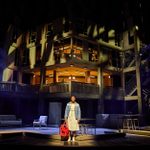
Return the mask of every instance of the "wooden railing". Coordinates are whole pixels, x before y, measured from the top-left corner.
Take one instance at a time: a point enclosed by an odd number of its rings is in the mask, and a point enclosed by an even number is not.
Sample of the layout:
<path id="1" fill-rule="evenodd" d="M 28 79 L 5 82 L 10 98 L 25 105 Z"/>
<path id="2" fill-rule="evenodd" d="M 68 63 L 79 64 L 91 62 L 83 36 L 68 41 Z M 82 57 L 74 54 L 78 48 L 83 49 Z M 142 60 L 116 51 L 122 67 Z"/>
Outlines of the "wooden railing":
<path id="1" fill-rule="evenodd" d="M 83 83 L 75 82 L 71 82 L 71 86 L 70 84 L 71 88 L 71 91 L 74 93 L 78 93 L 91 94 L 95 94 L 99 95 L 99 86 L 95 84 Z"/>
<path id="2" fill-rule="evenodd" d="M 56 97 L 54 96 L 63 97 L 68 97 L 70 95 L 75 95 L 81 98 L 88 98 L 95 99 L 99 98 L 99 86 L 95 84 L 84 83 L 76 82 L 70 82 L 68 83 L 55 83 L 47 85 L 44 85 L 42 92 L 49 93 L 49 95 L 53 97 L 53 96 Z"/>
<path id="3" fill-rule="evenodd" d="M 36 92 L 37 88 L 36 89 L 30 85 L 21 83 L 21 84 L 14 82 L 0 82 L 0 91 L 7 92 Z M 38 89 L 39 91 L 39 88 Z"/>
<path id="4" fill-rule="evenodd" d="M 40 89 L 40 85 L 35 85 L 19 84 L 15 82 L 0 82 L 0 91 L 6 92 L 10 92 L 29 93 L 38 93 L 40 92 L 51 95 L 52 96 L 61 96 L 63 97 L 65 95 L 72 95 L 74 94 L 80 96 L 78 97 L 87 98 L 99 98 L 99 86 L 95 84 L 83 83 L 78 82 L 60 83 L 54 83 L 46 85 L 44 85 L 42 89 Z M 122 100 L 124 96 L 123 91 L 123 89 L 121 88 L 106 87 L 103 89 L 103 93 L 104 99 L 114 99 Z"/>
<path id="5" fill-rule="evenodd" d="M 38 93 L 43 92 L 41 93 L 49 94 L 51 96 L 59 96 L 75 94 L 80 96 L 78 97 L 93 98 L 99 98 L 99 86 L 95 84 L 83 83 L 76 82 L 62 83 L 54 83 L 42 86 L 44 87 L 42 88 L 41 89 L 39 85 L 35 85 L 19 84 L 15 82 L 0 82 L 0 91 L 9 92 L 21 92 Z"/>
<path id="6" fill-rule="evenodd" d="M 71 92 L 75 93 L 73 92 L 78 93 L 85 93 L 89 94 L 87 93 L 98 94 L 99 92 L 99 86 L 95 84 L 84 83 L 76 82 L 71 82 L 67 83 L 55 83 L 47 85 L 44 86 L 43 90 L 44 92 L 57 93 Z"/>
<path id="7" fill-rule="evenodd" d="M 14 91 L 15 92 L 17 88 L 16 85 L 16 83 L 14 82 L 0 82 L 0 91 L 2 91 L 13 92 Z"/>
<path id="8" fill-rule="evenodd" d="M 51 83 L 53 84 L 45 85 L 43 87 L 43 91 L 42 89 L 43 92 L 54 93 L 62 93 L 69 92 L 69 83 Z"/>

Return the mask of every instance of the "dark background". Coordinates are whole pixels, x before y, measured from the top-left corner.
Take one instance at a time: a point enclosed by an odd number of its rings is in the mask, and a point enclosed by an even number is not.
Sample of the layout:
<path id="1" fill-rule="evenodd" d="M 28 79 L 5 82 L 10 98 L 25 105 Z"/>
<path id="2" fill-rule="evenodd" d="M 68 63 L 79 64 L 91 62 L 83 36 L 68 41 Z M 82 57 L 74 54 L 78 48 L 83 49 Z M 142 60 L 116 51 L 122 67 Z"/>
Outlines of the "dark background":
<path id="1" fill-rule="evenodd" d="M 149 14 L 150 6 L 148 1 L 146 0 L 103 0 L 105 1 L 99 0 L 19 0 L 1 0 L 0 3 L 0 42 L 2 43 L 7 29 L 9 24 L 14 24 L 22 30 L 26 30 L 32 28 L 36 26 L 50 21 L 59 17 L 63 17 L 64 16 L 70 18 L 80 18 L 87 19 L 106 26 L 116 28 L 121 31 L 130 26 L 127 20 L 131 17 L 133 17 L 133 24 L 139 25 L 139 30 L 141 38 L 145 43 L 149 43 L 150 39 L 149 18 Z M 124 26 L 123 22 L 126 22 Z"/>

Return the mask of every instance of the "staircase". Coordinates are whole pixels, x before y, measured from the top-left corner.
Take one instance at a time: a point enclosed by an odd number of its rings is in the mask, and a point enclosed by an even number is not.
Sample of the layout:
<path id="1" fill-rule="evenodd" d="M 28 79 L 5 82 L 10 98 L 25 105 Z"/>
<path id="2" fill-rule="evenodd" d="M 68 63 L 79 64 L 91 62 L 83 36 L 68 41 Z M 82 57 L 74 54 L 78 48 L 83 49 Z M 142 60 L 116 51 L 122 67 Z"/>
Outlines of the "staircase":
<path id="1" fill-rule="evenodd" d="M 144 45 L 146 46 L 142 46 L 141 51 L 142 56 L 141 57 L 141 70 L 142 86 L 143 87 L 142 92 L 143 100 L 146 107 L 148 107 L 149 110 L 150 108 L 150 77 L 149 79 L 150 73 L 150 64 L 149 66 L 150 62 L 150 45 Z"/>
<path id="2" fill-rule="evenodd" d="M 141 55 L 140 53 L 141 59 L 141 69 L 140 67 L 141 71 L 141 85 L 145 87 L 150 84 L 150 77 L 149 79 L 150 73 L 150 66 L 148 66 L 148 64 L 150 61 L 150 45 L 146 46 L 146 45 L 141 43 L 140 45 L 141 47 Z M 137 89 L 136 82 L 136 78 L 134 75 L 126 84 L 126 91 L 125 95 L 127 96 L 131 96 L 135 93 Z M 135 65 L 135 59 L 131 60 L 131 58 L 129 62 L 129 58 L 127 62 L 129 63 L 125 64 L 129 67 L 133 67 L 131 66 Z M 146 92 L 142 91 L 143 92 L 145 93 Z"/>
<path id="3" fill-rule="evenodd" d="M 143 98 L 144 102 L 147 107 L 150 108 L 150 90 L 145 88 L 143 90 L 142 88 Z"/>
<path id="4" fill-rule="evenodd" d="M 128 96 L 132 96 L 136 90 L 137 89 L 136 82 L 136 78 L 134 75 L 126 84 L 126 91 L 125 95 Z"/>

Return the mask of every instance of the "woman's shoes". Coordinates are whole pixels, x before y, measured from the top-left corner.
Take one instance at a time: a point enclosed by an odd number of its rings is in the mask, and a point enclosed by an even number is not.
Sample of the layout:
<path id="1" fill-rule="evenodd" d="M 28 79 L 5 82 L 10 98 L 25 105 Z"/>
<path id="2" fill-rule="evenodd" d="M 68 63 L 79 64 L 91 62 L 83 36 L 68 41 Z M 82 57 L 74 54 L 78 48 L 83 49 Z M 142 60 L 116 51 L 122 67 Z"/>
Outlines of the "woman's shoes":
<path id="1" fill-rule="evenodd" d="M 70 142 L 71 141 L 71 137 L 69 137 L 67 141 Z"/>
<path id="2" fill-rule="evenodd" d="M 72 137 L 72 142 L 75 142 L 75 137 Z M 70 142 L 71 141 L 71 137 L 69 137 L 67 141 Z"/>
<path id="3" fill-rule="evenodd" d="M 72 137 L 72 141 L 75 142 L 75 137 Z"/>

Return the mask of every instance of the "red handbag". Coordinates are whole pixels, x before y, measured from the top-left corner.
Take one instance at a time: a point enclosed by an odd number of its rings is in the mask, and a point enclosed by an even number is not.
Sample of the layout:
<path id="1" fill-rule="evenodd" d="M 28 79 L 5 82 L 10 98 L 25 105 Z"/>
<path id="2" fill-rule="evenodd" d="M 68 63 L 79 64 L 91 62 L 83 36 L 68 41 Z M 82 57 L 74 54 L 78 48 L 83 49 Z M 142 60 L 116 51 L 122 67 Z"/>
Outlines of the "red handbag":
<path id="1" fill-rule="evenodd" d="M 62 124 L 61 124 L 60 128 L 60 132 L 61 140 L 64 141 L 68 140 L 69 134 L 69 130 L 65 122 Z"/>

